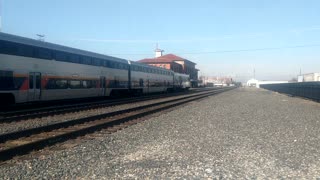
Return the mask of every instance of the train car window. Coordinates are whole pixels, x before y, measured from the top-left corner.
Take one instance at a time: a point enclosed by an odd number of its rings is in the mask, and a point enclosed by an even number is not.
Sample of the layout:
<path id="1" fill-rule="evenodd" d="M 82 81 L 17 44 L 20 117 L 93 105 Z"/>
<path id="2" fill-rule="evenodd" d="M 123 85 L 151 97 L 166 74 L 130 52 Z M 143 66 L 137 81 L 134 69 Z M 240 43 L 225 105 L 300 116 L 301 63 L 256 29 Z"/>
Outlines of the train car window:
<path id="1" fill-rule="evenodd" d="M 14 86 L 13 76 L 13 72 L 11 71 L 0 71 L 0 89 L 3 90 L 12 89 Z"/>
<path id="2" fill-rule="evenodd" d="M 103 59 L 97 59 L 99 60 L 99 64 L 101 64 L 98 66 L 104 66 L 105 62 Z"/>
<path id="3" fill-rule="evenodd" d="M 109 61 L 105 61 L 105 66 L 109 68 L 111 68 L 111 62 Z"/>
<path id="4" fill-rule="evenodd" d="M 94 86 L 93 85 L 93 81 L 91 80 L 83 80 L 82 83 L 82 87 L 85 88 L 93 88 Z"/>
<path id="5" fill-rule="evenodd" d="M 83 64 L 92 65 L 92 61 L 90 57 L 85 56 L 81 56 L 80 59 L 80 63 Z"/>
<path id="6" fill-rule="evenodd" d="M 112 62 L 108 61 L 107 62 L 107 67 L 112 68 L 113 64 Z"/>
<path id="7" fill-rule="evenodd" d="M 34 83 L 33 85 L 34 80 L 33 82 L 34 78 L 34 77 L 31 73 L 29 76 L 29 89 L 33 89 L 34 87 Z"/>
<path id="8" fill-rule="evenodd" d="M 13 80 L 14 88 L 12 88 L 16 90 L 20 89 L 24 82 L 26 78 L 24 77 L 17 77 L 13 78 Z"/>
<path id="9" fill-rule="evenodd" d="M 101 59 L 97 59 L 101 62 L 98 62 L 101 64 L 99 65 L 105 67 L 105 60 Z"/>
<path id="10" fill-rule="evenodd" d="M 68 57 L 66 53 L 57 51 L 55 57 L 57 61 L 63 61 L 68 62 Z"/>
<path id="11" fill-rule="evenodd" d="M 52 55 L 51 50 L 43 48 L 36 48 L 35 52 L 36 57 L 43 59 L 52 59 Z"/>
<path id="12" fill-rule="evenodd" d="M 46 89 L 66 89 L 68 86 L 67 80 L 61 79 L 49 79 L 46 86 Z"/>
<path id="13" fill-rule="evenodd" d="M 143 79 L 139 79 L 139 86 L 142 87 L 144 86 L 144 82 Z"/>
<path id="14" fill-rule="evenodd" d="M 49 79 L 47 83 L 45 88 L 48 89 L 54 89 L 55 87 L 55 80 L 53 79 Z"/>
<path id="15" fill-rule="evenodd" d="M 82 88 L 88 88 L 88 81 L 84 81 L 86 80 L 82 81 Z"/>
<path id="16" fill-rule="evenodd" d="M 92 65 L 96 66 L 100 66 L 100 60 L 96 58 L 92 58 Z"/>
<path id="17" fill-rule="evenodd" d="M 90 80 L 89 82 L 88 80 L 88 88 L 94 88 L 95 87 L 94 84 L 95 81 L 94 80 Z"/>
<path id="18" fill-rule="evenodd" d="M 111 61 L 109 61 L 109 68 L 115 68 L 115 63 Z"/>
<path id="19" fill-rule="evenodd" d="M 33 57 L 34 55 L 34 47 L 25 45 L 19 45 L 19 50 L 18 55 L 19 55 L 27 57 Z"/>
<path id="20" fill-rule="evenodd" d="M 55 80 L 55 84 L 54 89 L 66 89 L 68 86 L 67 80 L 59 79 L 57 80 Z"/>
<path id="21" fill-rule="evenodd" d="M 69 88 L 74 89 L 82 88 L 81 87 L 81 81 L 79 80 L 70 80 L 69 83 Z"/>
<path id="22" fill-rule="evenodd" d="M 104 62 L 103 66 L 105 67 L 109 67 L 108 61 L 104 60 Z"/>
<path id="23" fill-rule="evenodd" d="M 2 41 L 1 40 L 0 52 L 6 54 L 14 55 L 18 54 L 18 45 L 15 43 L 8 42 Z"/>
<path id="24" fill-rule="evenodd" d="M 109 68 L 114 68 L 115 67 L 115 63 L 110 61 L 109 64 Z"/>
<path id="25" fill-rule="evenodd" d="M 115 68 L 116 64 L 113 62 L 109 62 L 109 67 L 111 68 Z"/>
<path id="26" fill-rule="evenodd" d="M 92 83 L 92 88 L 93 88 L 97 87 L 98 81 L 97 80 L 93 80 Z"/>
<path id="27" fill-rule="evenodd" d="M 75 63 L 79 63 L 80 56 L 79 58 L 79 56 L 74 54 L 70 54 L 68 59 L 69 61 L 70 62 Z"/>
<path id="28" fill-rule="evenodd" d="M 40 89 L 41 87 L 41 77 L 42 76 L 38 75 L 36 77 L 36 89 Z"/>

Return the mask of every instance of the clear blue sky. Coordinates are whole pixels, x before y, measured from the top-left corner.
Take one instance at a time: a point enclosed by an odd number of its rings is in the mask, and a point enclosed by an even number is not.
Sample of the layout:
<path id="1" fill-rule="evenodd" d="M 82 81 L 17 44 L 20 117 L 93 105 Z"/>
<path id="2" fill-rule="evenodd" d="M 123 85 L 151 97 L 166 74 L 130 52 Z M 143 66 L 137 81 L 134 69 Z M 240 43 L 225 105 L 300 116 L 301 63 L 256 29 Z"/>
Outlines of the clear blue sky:
<path id="1" fill-rule="evenodd" d="M 303 73 L 320 72 L 320 0 L 196 0 L 192 1 L 182 0 L 88 0 L 2 0 L 2 31 L 8 33 L 32 38 L 36 38 L 35 34 L 46 34 L 46 41 L 115 56 L 132 60 L 137 60 L 148 57 L 153 57 L 155 45 L 158 41 L 160 49 L 165 49 L 165 53 L 173 53 L 197 63 L 202 75 L 229 75 L 241 80 L 251 78 L 254 67 L 257 79 L 280 80 L 286 80 L 296 76 L 301 68 Z"/>

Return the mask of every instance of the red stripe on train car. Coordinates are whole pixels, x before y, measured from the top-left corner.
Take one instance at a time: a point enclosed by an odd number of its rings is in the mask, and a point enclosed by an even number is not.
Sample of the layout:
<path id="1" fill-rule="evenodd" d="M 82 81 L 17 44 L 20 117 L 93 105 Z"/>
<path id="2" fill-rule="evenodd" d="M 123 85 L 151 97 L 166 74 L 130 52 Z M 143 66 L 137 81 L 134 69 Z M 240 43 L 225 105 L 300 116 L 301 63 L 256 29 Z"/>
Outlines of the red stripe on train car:
<path id="1" fill-rule="evenodd" d="M 26 77 L 23 82 L 22 87 L 21 85 L 20 90 L 28 90 L 29 88 L 29 79 L 30 78 Z"/>

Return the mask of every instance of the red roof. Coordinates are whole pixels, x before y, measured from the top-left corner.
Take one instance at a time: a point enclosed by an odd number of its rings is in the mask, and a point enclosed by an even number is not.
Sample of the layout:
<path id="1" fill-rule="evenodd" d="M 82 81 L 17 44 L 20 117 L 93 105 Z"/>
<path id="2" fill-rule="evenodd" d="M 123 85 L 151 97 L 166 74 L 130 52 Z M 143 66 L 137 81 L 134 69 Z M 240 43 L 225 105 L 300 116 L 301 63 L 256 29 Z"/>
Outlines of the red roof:
<path id="1" fill-rule="evenodd" d="M 139 62 L 146 63 L 150 63 L 154 62 L 159 63 L 164 62 L 169 63 L 175 61 L 187 60 L 183 58 L 175 55 L 173 54 L 167 54 L 160 57 L 156 58 L 148 58 L 137 61 Z"/>

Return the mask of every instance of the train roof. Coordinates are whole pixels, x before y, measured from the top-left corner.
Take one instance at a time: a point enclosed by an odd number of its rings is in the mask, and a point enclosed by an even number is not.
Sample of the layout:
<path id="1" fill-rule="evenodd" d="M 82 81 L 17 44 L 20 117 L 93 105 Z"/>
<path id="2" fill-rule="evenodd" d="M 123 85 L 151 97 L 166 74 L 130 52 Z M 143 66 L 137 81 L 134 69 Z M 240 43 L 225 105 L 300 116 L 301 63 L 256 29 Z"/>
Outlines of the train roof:
<path id="1" fill-rule="evenodd" d="M 132 65 L 136 65 L 140 66 L 145 67 L 156 69 L 167 71 L 172 71 L 172 72 L 174 71 L 163 68 L 150 65 L 138 62 L 134 61 L 130 61 L 130 62 Z"/>
<path id="2" fill-rule="evenodd" d="M 75 54 L 87 56 L 115 61 L 125 63 L 127 63 L 127 60 L 110 56 L 92 52 L 78 49 L 61 45 L 56 44 L 32 39 L 5 33 L 0 33 L 0 40 L 9 41 L 17 43 L 39 47 L 46 48 L 54 50 L 66 52 Z"/>

